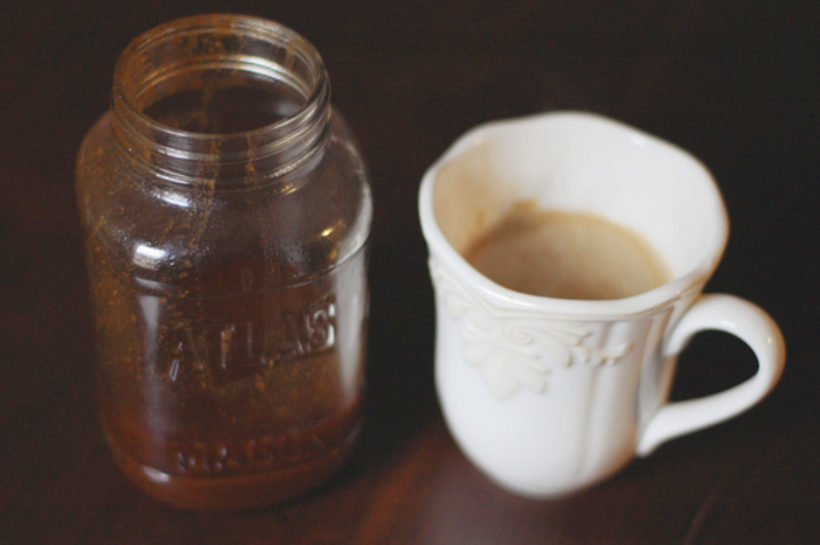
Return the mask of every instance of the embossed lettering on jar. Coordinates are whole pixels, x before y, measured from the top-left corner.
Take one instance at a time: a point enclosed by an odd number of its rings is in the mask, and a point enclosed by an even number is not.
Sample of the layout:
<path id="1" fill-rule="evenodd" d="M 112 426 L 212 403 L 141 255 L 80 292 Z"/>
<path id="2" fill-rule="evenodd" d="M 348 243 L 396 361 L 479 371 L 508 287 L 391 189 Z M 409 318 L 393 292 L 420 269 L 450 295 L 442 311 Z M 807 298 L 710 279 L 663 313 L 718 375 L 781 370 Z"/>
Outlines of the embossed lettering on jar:
<path id="1" fill-rule="evenodd" d="M 367 313 L 366 246 L 373 211 L 364 162 L 345 122 L 330 104 L 329 82 L 321 58 L 311 44 L 282 25 L 251 17 L 212 15 L 183 19 L 152 29 L 129 44 L 116 65 L 111 109 L 91 128 L 80 149 L 77 167 L 78 204 L 84 224 L 98 358 L 97 375 L 101 422 L 116 460 L 127 477 L 152 496 L 180 507 L 200 509 L 243 508 L 271 504 L 298 496 L 327 480 L 349 457 L 360 428 Z"/>

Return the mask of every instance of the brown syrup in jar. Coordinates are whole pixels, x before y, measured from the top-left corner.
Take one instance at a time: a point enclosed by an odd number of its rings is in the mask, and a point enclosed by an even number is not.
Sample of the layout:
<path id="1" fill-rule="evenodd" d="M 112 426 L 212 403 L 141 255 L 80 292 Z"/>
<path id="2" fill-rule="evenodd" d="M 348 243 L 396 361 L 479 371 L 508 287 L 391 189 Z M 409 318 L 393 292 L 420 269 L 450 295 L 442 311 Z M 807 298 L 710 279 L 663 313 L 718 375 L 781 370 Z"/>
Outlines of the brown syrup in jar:
<path id="1" fill-rule="evenodd" d="M 102 312 L 100 355 L 112 361 L 100 361 L 100 371 L 108 387 L 100 395 L 103 426 L 118 463 L 129 478 L 152 495 L 176 505 L 196 509 L 239 508 L 272 503 L 299 496 L 330 476 L 348 457 L 361 428 L 361 397 L 365 316 L 361 304 L 366 288 L 360 280 L 366 257 L 360 252 L 317 278 L 268 290 L 254 285 L 254 276 L 264 276 L 265 265 L 234 263 L 224 269 L 189 273 L 190 281 L 167 284 L 125 273 L 114 264 L 96 263 L 100 272 L 95 283 L 106 306 Z"/>

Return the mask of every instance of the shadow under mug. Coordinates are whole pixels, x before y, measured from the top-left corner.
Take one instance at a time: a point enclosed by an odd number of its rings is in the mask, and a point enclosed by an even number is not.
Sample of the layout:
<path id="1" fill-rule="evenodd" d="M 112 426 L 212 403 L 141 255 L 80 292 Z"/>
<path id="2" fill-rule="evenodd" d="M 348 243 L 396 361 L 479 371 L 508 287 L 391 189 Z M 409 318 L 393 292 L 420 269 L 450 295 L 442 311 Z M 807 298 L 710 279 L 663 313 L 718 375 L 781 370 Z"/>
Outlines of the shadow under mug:
<path id="1" fill-rule="evenodd" d="M 574 491 L 611 476 L 637 455 L 648 455 L 664 441 L 731 418 L 760 401 L 778 381 L 785 361 L 785 344 L 776 323 L 762 310 L 750 302 L 728 295 L 703 295 L 703 287 L 719 263 L 728 235 L 728 219 L 720 193 L 710 173 L 690 154 L 671 144 L 613 120 L 584 112 L 559 112 L 485 124 L 465 134 L 424 174 L 419 195 L 419 215 L 430 255 L 429 264 L 436 297 L 435 380 L 446 423 L 463 452 L 481 470 L 503 488 L 526 497 L 547 498 Z M 596 214 L 641 233 L 662 256 L 674 275 L 669 283 L 632 297 L 599 301 L 550 298 L 518 293 L 491 281 L 469 265 L 462 254 L 472 240 L 519 201 L 533 201 L 543 208 Z M 717 329 L 739 337 L 753 350 L 759 366 L 754 377 L 717 394 L 681 402 L 668 402 L 677 355 L 696 332 Z"/>

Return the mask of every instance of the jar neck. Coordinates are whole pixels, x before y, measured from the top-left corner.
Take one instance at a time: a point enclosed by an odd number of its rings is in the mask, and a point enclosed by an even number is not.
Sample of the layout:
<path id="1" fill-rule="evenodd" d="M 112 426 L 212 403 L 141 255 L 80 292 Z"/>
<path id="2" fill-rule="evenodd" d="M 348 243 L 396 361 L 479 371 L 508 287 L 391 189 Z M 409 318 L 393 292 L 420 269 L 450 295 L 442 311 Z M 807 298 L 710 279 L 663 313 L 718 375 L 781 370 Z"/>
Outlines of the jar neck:
<path id="1" fill-rule="evenodd" d="M 287 174 L 306 162 L 322 148 L 328 132 L 330 113 L 330 85 L 322 59 L 310 43 L 286 27 L 258 18 L 229 15 L 206 15 L 182 19 L 152 29 L 130 43 L 120 57 L 115 68 L 112 104 L 115 137 L 124 150 L 155 174 L 176 183 L 238 186 L 251 185 Z"/>

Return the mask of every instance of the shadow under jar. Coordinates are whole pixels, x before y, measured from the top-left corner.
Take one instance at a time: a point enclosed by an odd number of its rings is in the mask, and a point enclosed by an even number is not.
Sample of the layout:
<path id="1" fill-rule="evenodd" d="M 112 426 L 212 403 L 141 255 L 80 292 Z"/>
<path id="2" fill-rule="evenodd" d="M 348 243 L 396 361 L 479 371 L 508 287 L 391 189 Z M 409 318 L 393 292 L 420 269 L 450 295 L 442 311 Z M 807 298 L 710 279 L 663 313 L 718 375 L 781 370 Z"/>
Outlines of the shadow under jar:
<path id="1" fill-rule="evenodd" d="M 360 431 L 367 314 L 366 247 L 373 210 L 364 161 L 345 123 L 329 103 L 329 78 L 314 46 L 289 29 L 269 21 L 242 16 L 208 15 L 183 19 L 152 29 L 129 44 L 115 67 L 112 107 L 89 131 L 79 151 L 76 194 L 86 233 L 86 251 L 98 356 L 97 375 L 101 421 L 115 459 L 126 476 L 153 497 L 186 509 L 233 509 L 271 505 L 303 494 L 326 480 L 348 457 Z"/>

